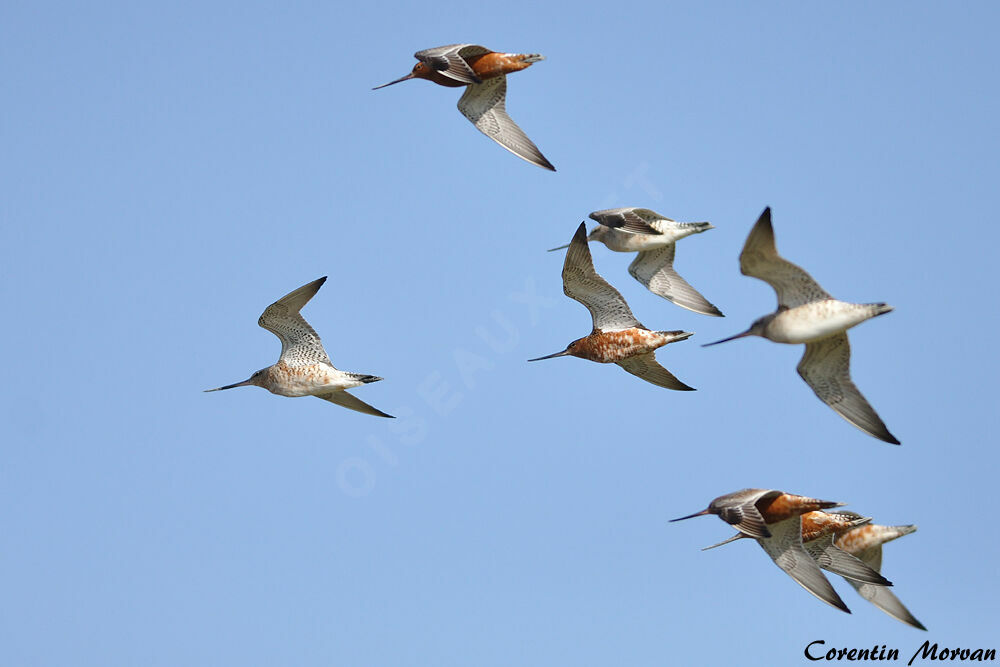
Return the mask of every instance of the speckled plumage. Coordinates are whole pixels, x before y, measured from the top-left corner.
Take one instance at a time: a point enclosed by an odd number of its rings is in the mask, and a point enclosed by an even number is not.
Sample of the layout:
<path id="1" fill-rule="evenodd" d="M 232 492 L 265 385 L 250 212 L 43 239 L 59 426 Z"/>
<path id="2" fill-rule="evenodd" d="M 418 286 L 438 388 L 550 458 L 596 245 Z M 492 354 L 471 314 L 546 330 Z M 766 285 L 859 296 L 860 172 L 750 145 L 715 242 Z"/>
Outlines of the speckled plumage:
<path id="1" fill-rule="evenodd" d="M 376 416 L 392 417 L 357 398 L 344 390 L 383 379 L 372 375 L 340 371 L 333 366 L 316 332 L 301 315 L 299 311 L 317 292 L 327 278 L 323 277 L 293 291 L 267 307 L 258 320 L 259 326 L 275 334 L 281 342 L 282 348 L 278 362 L 253 374 L 247 381 L 205 391 L 217 391 L 242 386 L 259 386 L 275 394 L 289 397 L 314 396 L 356 411 Z"/>
<path id="2" fill-rule="evenodd" d="M 845 511 L 831 512 L 817 510 L 802 514 L 802 535 L 804 543 L 828 536 L 838 536 L 856 527 L 870 522 L 872 517 L 863 517 L 854 513 Z"/>
<path id="3" fill-rule="evenodd" d="M 593 327 L 591 334 L 574 341 L 562 352 L 531 360 L 535 361 L 560 356 L 573 356 L 601 363 L 617 363 L 626 371 L 658 386 L 678 390 L 693 390 L 689 386 L 680 381 L 656 361 L 654 351 L 664 345 L 691 337 L 692 333 L 681 331 L 650 331 L 636 319 L 621 294 L 595 271 L 587 241 L 585 224 L 581 224 L 568 247 L 562 273 L 564 293 L 585 306 L 591 314 Z"/>
<path id="4" fill-rule="evenodd" d="M 900 444 L 850 379 L 850 350 L 846 330 L 870 318 L 890 312 L 893 308 L 883 303 L 856 304 L 835 300 L 817 284 L 807 272 L 778 255 L 775 244 L 770 209 L 766 208 L 757 221 L 748 237 L 740 256 L 740 267 L 743 274 L 761 279 L 771 285 L 777 294 L 778 308 L 775 312 L 758 319 L 745 332 L 707 345 L 753 335 L 760 336 L 779 343 L 806 344 L 806 350 L 796 370 L 818 397 L 848 422 L 876 438 L 894 444 Z"/>

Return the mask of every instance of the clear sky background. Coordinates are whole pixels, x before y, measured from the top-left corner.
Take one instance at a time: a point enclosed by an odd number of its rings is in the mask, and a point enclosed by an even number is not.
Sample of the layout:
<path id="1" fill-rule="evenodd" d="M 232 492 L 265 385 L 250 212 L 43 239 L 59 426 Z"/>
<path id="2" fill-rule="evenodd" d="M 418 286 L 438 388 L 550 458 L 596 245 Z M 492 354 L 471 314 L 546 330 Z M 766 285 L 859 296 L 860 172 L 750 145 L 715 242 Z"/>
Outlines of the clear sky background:
<path id="1" fill-rule="evenodd" d="M 998 19 L 994 3 L 888 2 L 838 7 L 784 3 L 579 3 L 543 6 L 441 2 L 423 4 L 317 3 L 5 3 L 0 10 L 0 196 L 4 371 L 0 394 L 0 664 L 15 665 L 528 665 L 799 664 L 810 640 L 834 647 L 898 647 L 904 662 L 926 638 L 945 646 L 998 647 L 998 537 L 990 527 L 997 491 L 997 353 Z M 625 272 L 631 257 L 594 245 L 595 264 L 649 328 L 695 331 L 693 339 L 660 349 L 659 359 L 698 392 L 671 393 L 610 367 L 570 358 L 526 364 L 589 332 L 589 313 L 561 293 L 562 245 L 591 210 L 643 205 L 680 220 L 711 220 L 717 228 L 679 243 L 677 269 L 728 317 L 694 315 L 648 292 Z M 929 634 L 906 627 L 863 601 L 842 579 L 830 578 L 854 613 L 841 614 L 806 594 L 749 541 L 702 553 L 732 531 L 715 517 L 667 523 L 743 486 L 774 488 L 843 502 L 884 524 L 918 523 L 919 531 L 885 547 L 884 573 Z M 844 301 L 891 303 L 897 310 L 852 330 L 854 379 L 903 445 L 889 446 L 854 429 L 816 399 L 794 370 L 803 349 L 749 338 L 706 350 L 698 345 L 741 331 L 776 304 L 772 289 L 738 271 L 738 253 L 757 215 L 772 205 L 779 250 Z M 382 421 L 311 398 L 285 399 L 254 388 L 203 394 L 275 362 L 280 344 L 255 322 L 268 303 L 323 274 L 331 278 L 305 310 L 338 368 L 386 377 L 355 394 L 400 419 Z M 548 57 L 509 79 L 508 111 L 559 170 L 553 174 L 521 161 L 482 136 L 454 108 L 460 92 L 419 81 L 370 90 L 411 70 L 414 51 L 457 41 Z"/>

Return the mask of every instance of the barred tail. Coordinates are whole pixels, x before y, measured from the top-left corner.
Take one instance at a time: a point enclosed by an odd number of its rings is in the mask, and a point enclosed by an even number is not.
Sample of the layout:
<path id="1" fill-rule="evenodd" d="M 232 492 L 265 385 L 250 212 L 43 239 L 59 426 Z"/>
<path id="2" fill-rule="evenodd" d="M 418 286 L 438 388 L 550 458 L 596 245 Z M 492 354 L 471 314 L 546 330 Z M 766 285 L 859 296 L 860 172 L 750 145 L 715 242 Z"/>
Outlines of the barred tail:
<path id="1" fill-rule="evenodd" d="M 871 309 L 873 313 L 872 317 L 878 316 L 892 311 L 895 308 L 885 303 L 873 303 L 871 304 L 867 304 Z"/>
<path id="2" fill-rule="evenodd" d="M 699 232 L 706 231 L 715 227 L 710 222 L 689 222 L 687 223 L 678 223 L 683 228 L 690 228 L 694 229 Z"/>
<path id="3" fill-rule="evenodd" d="M 695 334 L 692 332 L 688 332 L 680 330 L 676 330 L 672 331 L 657 331 L 656 333 L 672 338 L 669 342 L 676 342 L 680 341 L 685 340 Z"/>

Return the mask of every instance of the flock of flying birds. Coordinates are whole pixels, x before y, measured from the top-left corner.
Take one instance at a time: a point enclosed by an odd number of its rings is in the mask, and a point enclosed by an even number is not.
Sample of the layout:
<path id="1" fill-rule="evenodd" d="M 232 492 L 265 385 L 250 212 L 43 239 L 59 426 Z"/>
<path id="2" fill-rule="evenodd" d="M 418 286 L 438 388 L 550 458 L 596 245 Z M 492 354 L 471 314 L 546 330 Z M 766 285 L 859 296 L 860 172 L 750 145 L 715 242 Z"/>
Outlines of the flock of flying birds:
<path id="1" fill-rule="evenodd" d="M 846 613 L 850 611 L 821 570 L 839 575 L 848 581 L 862 597 L 896 619 L 921 630 L 927 630 L 889 589 L 893 584 L 881 575 L 882 544 L 917 530 L 915 525 L 891 526 L 872 524 L 872 518 L 846 511 L 826 512 L 831 508 L 842 507 L 844 503 L 820 500 L 769 489 L 745 489 L 713 499 L 705 510 L 671 521 L 678 521 L 713 513 L 738 530 L 737 534 L 705 549 L 712 549 L 743 538 L 754 538 L 778 566 L 814 596 Z"/>
<path id="2" fill-rule="evenodd" d="M 657 386 L 680 391 L 694 390 L 656 361 L 657 348 L 692 337 L 690 331 L 653 331 L 639 323 L 621 294 L 596 272 L 588 242 L 600 242 L 614 252 L 637 252 L 628 272 L 649 290 L 679 306 L 704 315 L 722 317 L 723 313 L 673 270 L 676 241 L 714 228 L 709 222 L 677 222 L 648 209 L 631 207 L 597 211 L 589 216 L 599 224 L 588 233 L 582 222 L 569 244 L 551 250 L 567 249 L 562 271 L 564 294 L 586 306 L 592 317 L 592 333 L 570 343 L 563 351 L 528 361 L 567 356 L 620 365 L 627 372 Z M 855 513 L 823 511 L 843 505 L 770 490 L 746 489 L 714 499 L 707 509 L 691 517 L 714 513 L 740 531 L 735 536 L 709 548 L 747 537 L 755 539 L 777 564 L 813 595 L 837 608 L 850 612 L 820 570 L 842 575 L 866 599 L 904 623 L 925 629 L 887 588 L 892 584 L 880 574 L 882 544 L 916 530 L 916 526 L 880 526 Z M 753 226 L 739 257 L 741 273 L 768 282 L 777 294 L 778 310 L 756 320 L 746 331 L 705 346 L 758 335 L 778 343 L 806 345 L 797 371 L 818 397 L 852 425 L 887 443 L 900 444 L 850 379 L 848 329 L 893 309 L 885 303 L 854 304 L 833 299 L 805 270 L 781 257 L 776 249 L 770 209 L 766 208 Z M 466 87 L 457 108 L 482 132 L 518 157 L 555 172 L 555 168 L 505 112 L 506 74 L 521 70 L 543 59 L 542 55 L 498 53 L 470 43 L 419 50 L 412 72 L 379 88 L 417 77 L 448 87 Z M 325 276 L 295 290 L 267 307 L 257 323 L 280 338 L 282 349 L 278 361 L 241 382 L 206 391 L 256 385 L 281 396 L 314 396 L 364 414 L 392 417 L 356 397 L 347 390 L 383 379 L 373 375 L 340 371 L 334 367 L 314 329 L 299 312 L 325 282 Z"/>

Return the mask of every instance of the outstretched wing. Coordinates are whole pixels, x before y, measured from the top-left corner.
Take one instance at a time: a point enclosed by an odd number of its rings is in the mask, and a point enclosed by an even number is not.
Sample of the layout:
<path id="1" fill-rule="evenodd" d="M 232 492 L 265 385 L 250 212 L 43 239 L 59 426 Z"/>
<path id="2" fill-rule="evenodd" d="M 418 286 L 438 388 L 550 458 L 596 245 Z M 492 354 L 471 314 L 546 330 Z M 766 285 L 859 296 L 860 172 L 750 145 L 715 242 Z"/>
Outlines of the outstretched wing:
<path id="1" fill-rule="evenodd" d="M 443 76 L 465 84 L 479 84 L 482 80 L 467 63 L 466 57 L 490 53 L 488 49 L 478 45 L 468 44 L 454 44 L 422 50 L 415 53 L 414 57 L 427 64 Z"/>
<path id="2" fill-rule="evenodd" d="M 846 579 L 858 592 L 864 598 L 886 613 L 900 621 L 919 629 L 926 630 L 925 626 L 918 620 L 911 613 L 891 590 L 885 587 Z"/>
<path id="3" fill-rule="evenodd" d="M 562 274 L 565 294 L 584 305 L 591 312 L 594 330 L 605 331 L 619 331 L 635 327 L 642 327 L 641 323 L 635 318 L 621 294 L 596 273 L 588 245 L 585 223 L 581 223 L 570 244 L 564 262 Z"/>
<path id="4" fill-rule="evenodd" d="M 840 333 L 806 345 L 805 352 L 796 370 L 818 397 L 850 423 L 876 438 L 894 444 L 900 444 L 851 380 L 849 368 L 850 358 L 850 348 L 847 333 Z"/>
<path id="5" fill-rule="evenodd" d="M 805 549 L 821 568 L 851 580 L 883 586 L 892 586 L 891 582 L 856 557 L 840 549 L 834 545 L 834 535 L 828 535 L 804 544 Z"/>
<path id="6" fill-rule="evenodd" d="M 682 307 L 702 314 L 723 317 L 721 311 L 711 303 L 680 276 L 673 267 L 676 245 L 672 243 L 655 249 L 639 252 L 628 268 L 630 274 L 654 293 Z"/>
<path id="7" fill-rule="evenodd" d="M 654 352 L 638 355 L 621 360 L 617 364 L 630 373 L 646 381 L 658 386 L 670 389 L 685 391 L 694 391 L 695 389 L 683 383 L 665 368 L 657 362 Z"/>
<path id="8" fill-rule="evenodd" d="M 458 109 L 483 133 L 506 149 L 525 160 L 544 168 L 555 171 L 554 167 L 527 136 L 508 115 L 505 108 L 506 84 L 506 77 L 502 75 L 468 86 L 458 103 Z"/>
<path id="9" fill-rule="evenodd" d="M 808 303 L 832 298 L 807 272 L 798 266 L 780 257 L 776 249 L 769 206 L 762 213 L 748 236 L 740 256 L 740 265 L 742 273 L 762 280 L 770 284 L 775 290 L 777 294 L 779 309 L 791 308 Z"/>
<path id="10" fill-rule="evenodd" d="M 326 280 L 326 276 L 297 289 L 270 305 L 259 318 L 258 324 L 278 337 L 282 344 L 282 350 L 279 360 L 293 367 L 323 362 L 332 365 L 323 347 L 319 336 L 300 314 L 300 310 L 316 293 Z"/>
<path id="11" fill-rule="evenodd" d="M 388 418 L 393 418 L 393 416 L 379 410 L 361 400 L 344 390 L 340 390 L 324 394 L 317 394 L 314 396 L 346 408 L 370 415 Z"/>
<path id="12" fill-rule="evenodd" d="M 768 539 L 758 539 L 759 543 L 777 565 L 809 592 L 823 601 L 845 612 L 850 613 L 849 609 L 833 588 L 816 563 L 804 548 L 801 541 L 801 523 L 799 515 L 767 526 L 773 535 Z"/>

